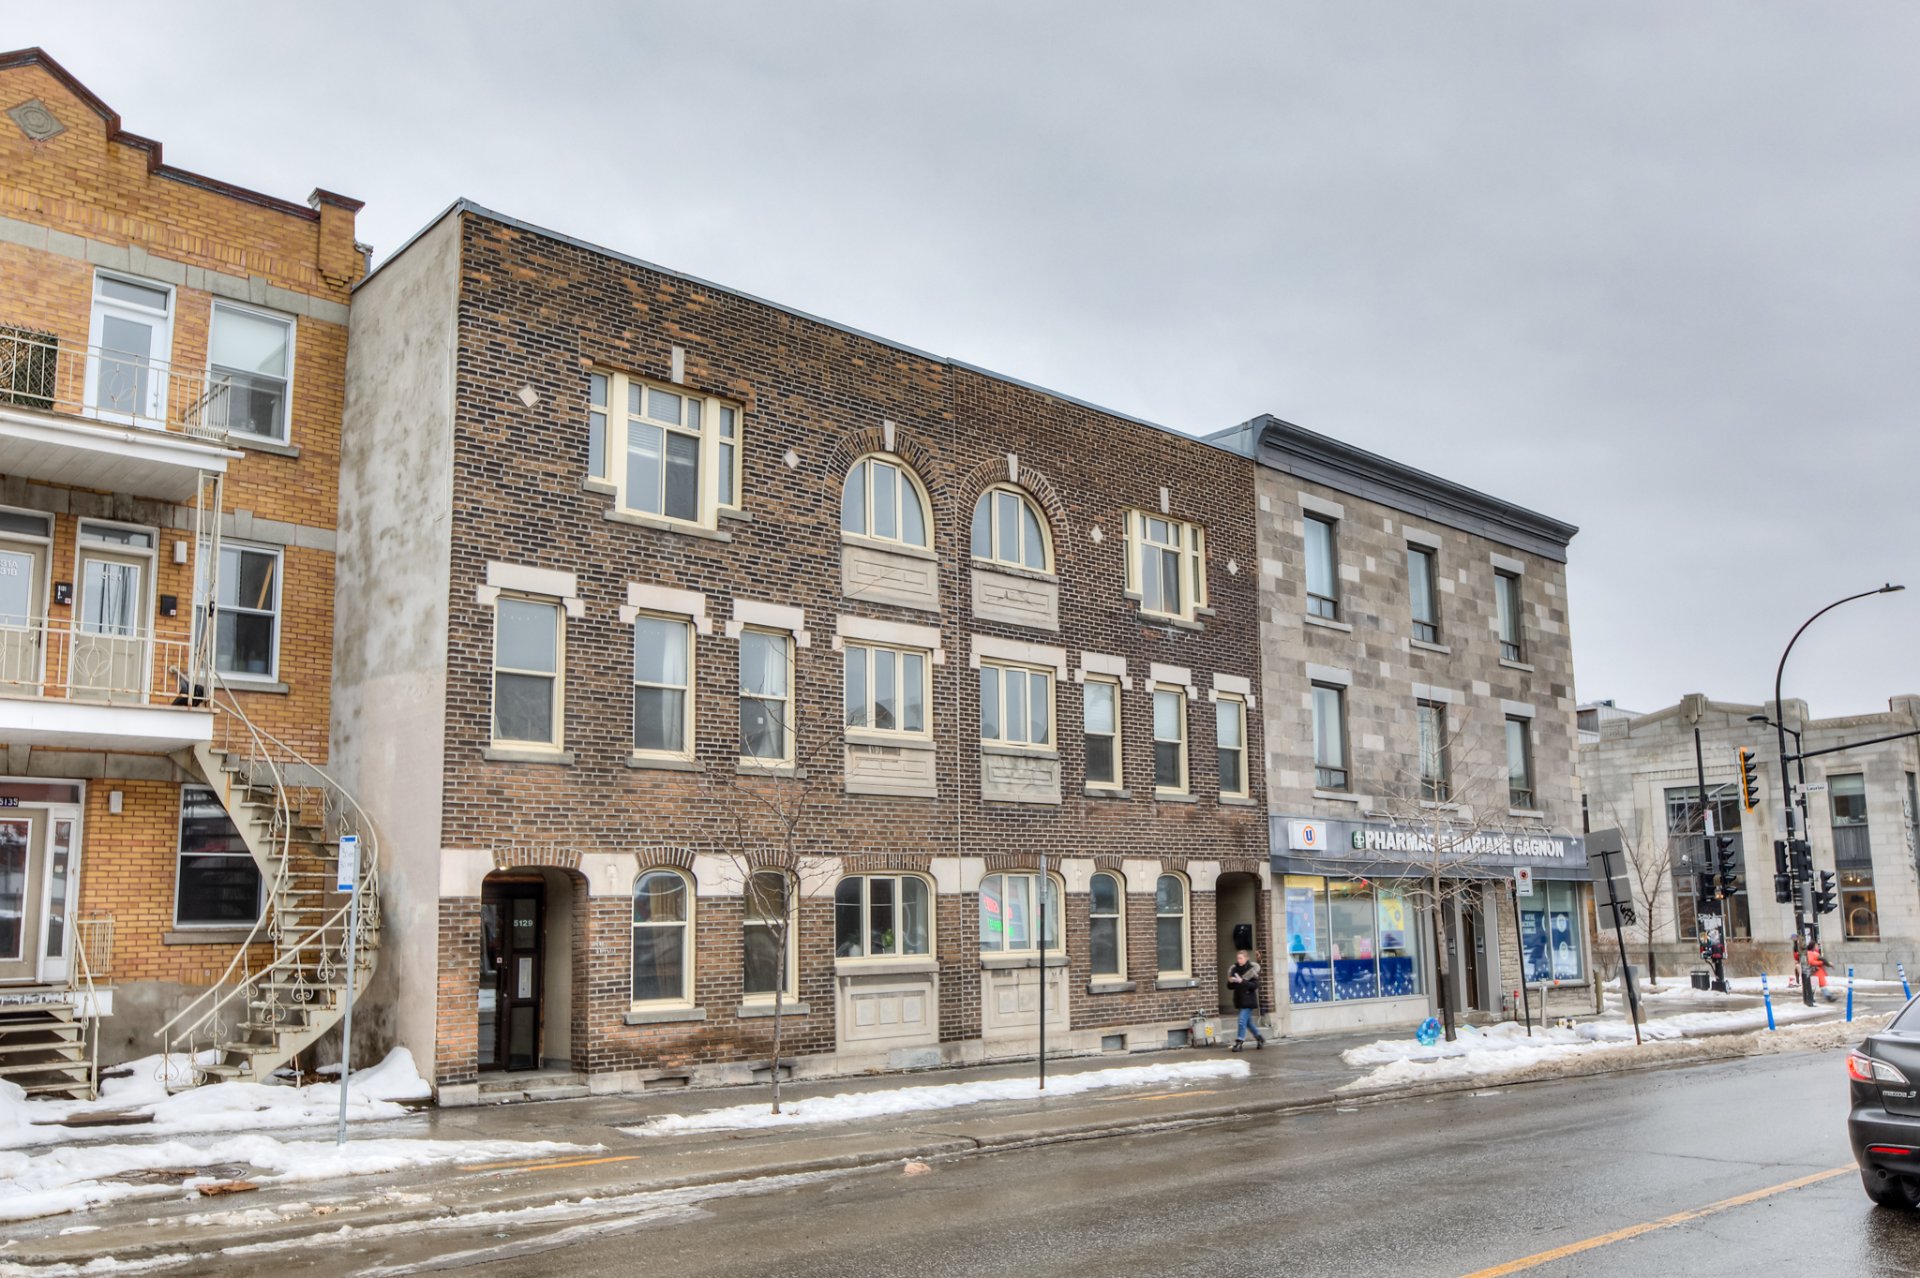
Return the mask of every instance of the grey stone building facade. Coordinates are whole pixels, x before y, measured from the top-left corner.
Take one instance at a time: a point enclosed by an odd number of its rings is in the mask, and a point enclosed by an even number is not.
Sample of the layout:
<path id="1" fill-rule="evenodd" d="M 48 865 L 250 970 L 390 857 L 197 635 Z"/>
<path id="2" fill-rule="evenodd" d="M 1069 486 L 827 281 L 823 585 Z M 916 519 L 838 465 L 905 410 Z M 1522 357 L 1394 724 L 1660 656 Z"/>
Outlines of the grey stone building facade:
<path id="1" fill-rule="evenodd" d="M 1256 459 L 1263 684 L 1279 1024 L 1284 1033 L 1418 1022 L 1442 1004 L 1433 919 L 1447 953 L 1444 998 L 1465 1019 L 1509 1016 L 1524 982 L 1535 1015 L 1595 1011 L 1585 860 L 1574 766 L 1575 702 L 1565 582 L 1566 554 L 1575 527 L 1270 417 L 1262 417 L 1215 438 Z M 1514 897 L 1514 870 L 1532 869 L 1531 893 Z"/>
<path id="2" fill-rule="evenodd" d="M 1580 745 L 1579 769 L 1590 826 L 1620 829 L 1634 865 L 1628 867 L 1640 920 L 1628 942 L 1636 961 L 1666 977 L 1699 966 L 1691 878 L 1703 866 L 1694 731 L 1699 728 L 1706 786 L 1717 830 L 1735 834 L 1746 881 L 1727 909 L 1729 970 L 1737 974 L 1766 970 L 1776 974 L 1792 967 L 1793 908 L 1773 899 L 1774 841 L 1783 837 L 1776 732 L 1754 715 L 1780 721 L 1772 703 L 1741 704 L 1691 694 L 1672 706 L 1626 719 L 1600 720 L 1596 738 Z M 1822 950 L 1837 973 L 1852 964 L 1861 976 L 1893 977 L 1898 963 L 1913 964 L 1920 949 L 1920 877 L 1916 873 L 1916 775 L 1920 773 L 1920 747 L 1907 738 L 1808 760 L 1805 820 L 1816 869 L 1836 872 L 1839 909 L 1819 918 Z M 1787 699 L 1784 722 L 1811 751 L 1920 729 L 1920 696 L 1894 696 L 1886 713 L 1811 719 L 1805 702 Z M 1737 753 L 1744 746 L 1760 755 L 1760 804 L 1749 812 L 1741 801 Z"/>

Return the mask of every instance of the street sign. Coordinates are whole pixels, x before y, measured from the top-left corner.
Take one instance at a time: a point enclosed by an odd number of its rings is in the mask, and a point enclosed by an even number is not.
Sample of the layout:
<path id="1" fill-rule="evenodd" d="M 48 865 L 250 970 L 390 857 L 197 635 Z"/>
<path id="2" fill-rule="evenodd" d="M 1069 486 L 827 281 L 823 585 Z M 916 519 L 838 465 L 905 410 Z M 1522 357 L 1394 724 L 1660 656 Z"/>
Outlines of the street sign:
<path id="1" fill-rule="evenodd" d="M 1527 866 L 1515 867 L 1514 876 L 1517 895 L 1523 897 L 1531 897 L 1533 893 L 1533 867 Z"/>
<path id="2" fill-rule="evenodd" d="M 339 841 L 336 890 L 343 892 L 351 892 L 355 890 L 358 876 L 358 838 L 353 835 L 343 835 Z"/>

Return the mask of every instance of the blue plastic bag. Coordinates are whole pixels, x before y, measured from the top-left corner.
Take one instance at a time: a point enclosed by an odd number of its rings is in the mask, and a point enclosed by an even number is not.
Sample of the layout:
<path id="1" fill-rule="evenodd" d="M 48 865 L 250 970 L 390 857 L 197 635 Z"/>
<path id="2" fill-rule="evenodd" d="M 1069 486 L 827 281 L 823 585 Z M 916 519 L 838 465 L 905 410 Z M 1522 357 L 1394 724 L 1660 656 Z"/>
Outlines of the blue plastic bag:
<path id="1" fill-rule="evenodd" d="M 1438 1042 L 1444 1030 L 1438 1017 L 1429 1016 L 1417 1028 L 1415 1034 L 1417 1042 L 1423 1046 L 1432 1046 Z"/>

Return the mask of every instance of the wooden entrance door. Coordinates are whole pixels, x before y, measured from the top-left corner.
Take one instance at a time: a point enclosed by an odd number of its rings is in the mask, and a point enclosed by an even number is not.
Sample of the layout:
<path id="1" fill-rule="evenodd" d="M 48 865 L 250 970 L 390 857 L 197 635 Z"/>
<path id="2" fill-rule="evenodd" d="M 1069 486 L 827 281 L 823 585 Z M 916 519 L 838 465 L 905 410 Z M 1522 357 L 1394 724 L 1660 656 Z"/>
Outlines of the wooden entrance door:
<path id="1" fill-rule="evenodd" d="M 540 1067 L 541 993 L 544 981 L 543 961 L 544 889 L 540 881 L 508 880 L 483 884 L 482 913 L 483 950 L 479 984 L 478 1065 L 483 1070 L 532 1070 Z"/>
<path id="2" fill-rule="evenodd" d="M 45 812 L 18 808 L 0 810 L 0 981 L 27 981 L 38 977 L 45 865 L 44 844 L 46 827 Z"/>
<path id="3" fill-rule="evenodd" d="M 1485 1011 L 1485 1001 L 1482 990 L 1482 971 L 1484 964 L 1484 935 L 1481 924 L 1478 900 L 1467 896 L 1460 903 L 1462 966 L 1465 1009 L 1469 1011 Z"/>

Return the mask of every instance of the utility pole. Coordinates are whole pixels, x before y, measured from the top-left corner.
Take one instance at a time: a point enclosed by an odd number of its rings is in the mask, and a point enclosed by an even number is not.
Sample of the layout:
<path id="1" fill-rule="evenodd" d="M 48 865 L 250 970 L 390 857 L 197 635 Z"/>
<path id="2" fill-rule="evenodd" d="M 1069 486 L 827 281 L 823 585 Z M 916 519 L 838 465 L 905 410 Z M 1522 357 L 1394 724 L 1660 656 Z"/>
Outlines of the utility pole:
<path id="1" fill-rule="evenodd" d="M 1712 989 L 1722 993 L 1728 992 L 1724 967 L 1727 906 L 1724 873 L 1717 852 L 1715 823 L 1705 781 L 1701 732 L 1696 725 L 1694 732 L 1698 794 L 1702 823 L 1702 848 L 1711 876 L 1712 893 L 1710 904 L 1720 912 L 1716 915 L 1702 915 L 1696 903 L 1696 920 L 1700 952 L 1713 970 Z"/>

